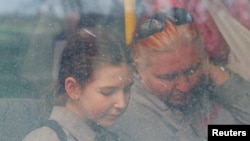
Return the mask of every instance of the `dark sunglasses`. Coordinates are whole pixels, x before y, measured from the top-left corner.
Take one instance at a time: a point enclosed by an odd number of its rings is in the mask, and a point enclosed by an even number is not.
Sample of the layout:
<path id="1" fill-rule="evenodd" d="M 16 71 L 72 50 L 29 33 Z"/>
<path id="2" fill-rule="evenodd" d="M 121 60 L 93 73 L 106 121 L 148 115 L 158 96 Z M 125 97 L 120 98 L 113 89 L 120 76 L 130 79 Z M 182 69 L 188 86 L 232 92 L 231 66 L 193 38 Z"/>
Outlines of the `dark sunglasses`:
<path id="1" fill-rule="evenodd" d="M 136 40 L 145 38 L 153 34 L 157 33 L 161 31 L 165 28 L 165 21 L 166 17 L 168 19 L 174 24 L 178 26 L 181 25 L 188 23 L 193 23 L 194 20 L 193 19 L 192 15 L 188 13 L 185 9 L 181 8 L 171 8 L 164 12 L 155 14 L 146 18 L 142 23 L 139 23 L 135 33 L 135 37 L 134 39 Z"/>

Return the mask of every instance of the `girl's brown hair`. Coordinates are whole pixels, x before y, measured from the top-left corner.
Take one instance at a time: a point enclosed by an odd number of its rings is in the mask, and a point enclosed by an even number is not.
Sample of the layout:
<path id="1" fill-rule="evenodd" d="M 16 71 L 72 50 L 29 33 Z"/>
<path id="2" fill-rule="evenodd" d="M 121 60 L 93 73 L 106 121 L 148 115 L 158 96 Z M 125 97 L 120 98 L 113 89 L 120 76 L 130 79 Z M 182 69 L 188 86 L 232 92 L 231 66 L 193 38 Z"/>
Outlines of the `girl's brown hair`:
<path id="1" fill-rule="evenodd" d="M 126 47 L 125 43 L 121 40 L 117 39 L 112 33 L 108 32 L 103 29 L 96 29 L 89 30 L 85 29 L 82 29 L 76 32 L 69 36 L 66 46 L 62 53 L 60 64 L 58 80 L 58 85 L 56 94 L 58 101 L 57 103 L 60 105 L 65 103 L 67 97 L 65 93 L 66 93 L 64 85 L 66 77 L 72 77 L 76 79 L 78 83 L 84 86 L 91 78 L 95 69 L 102 64 L 119 65 L 123 63 L 130 65 L 132 61 L 131 61 L 129 48 Z"/>

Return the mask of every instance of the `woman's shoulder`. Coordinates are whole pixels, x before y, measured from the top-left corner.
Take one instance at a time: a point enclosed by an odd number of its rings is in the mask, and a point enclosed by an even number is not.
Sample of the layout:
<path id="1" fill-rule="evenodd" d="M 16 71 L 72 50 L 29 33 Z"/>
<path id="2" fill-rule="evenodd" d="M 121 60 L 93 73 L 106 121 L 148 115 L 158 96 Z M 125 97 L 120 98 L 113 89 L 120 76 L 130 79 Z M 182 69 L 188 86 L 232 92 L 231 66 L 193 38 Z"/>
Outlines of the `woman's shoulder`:
<path id="1" fill-rule="evenodd" d="M 51 140 L 56 141 L 60 141 L 59 138 L 58 138 L 56 133 L 50 128 L 46 126 L 42 126 L 44 127 L 41 127 L 30 132 L 22 141 L 47 141 Z"/>

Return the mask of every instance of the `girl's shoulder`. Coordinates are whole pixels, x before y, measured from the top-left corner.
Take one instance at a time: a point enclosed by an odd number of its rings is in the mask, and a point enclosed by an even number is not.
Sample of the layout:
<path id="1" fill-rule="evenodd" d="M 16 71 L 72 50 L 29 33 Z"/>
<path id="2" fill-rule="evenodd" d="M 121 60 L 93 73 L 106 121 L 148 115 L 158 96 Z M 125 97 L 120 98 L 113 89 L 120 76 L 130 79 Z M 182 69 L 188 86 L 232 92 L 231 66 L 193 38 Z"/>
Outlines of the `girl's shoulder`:
<path id="1" fill-rule="evenodd" d="M 54 130 L 46 126 L 44 126 L 39 128 L 38 128 L 30 132 L 22 141 L 47 141 L 51 140 L 56 141 L 60 141 L 60 140 L 57 136 L 57 135 Z"/>

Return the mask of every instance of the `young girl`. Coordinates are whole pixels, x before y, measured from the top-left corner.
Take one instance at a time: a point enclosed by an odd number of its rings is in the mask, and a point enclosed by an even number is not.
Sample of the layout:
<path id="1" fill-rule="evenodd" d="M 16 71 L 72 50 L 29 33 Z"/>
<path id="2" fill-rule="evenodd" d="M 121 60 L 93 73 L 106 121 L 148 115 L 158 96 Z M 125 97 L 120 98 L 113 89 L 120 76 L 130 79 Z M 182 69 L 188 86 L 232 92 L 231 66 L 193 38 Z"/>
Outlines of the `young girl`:
<path id="1" fill-rule="evenodd" d="M 127 48 L 122 42 L 114 38 L 111 34 L 99 29 L 96 32 L 85 29 L 81 29 L 80 31 L 71 35 L 68 40 L 68 43 L 62 54 L 58 79 L 58 90 L 56 96 L 56 101 L 47 124 L 42 127 L 35 130 L 25 137 L 23 141 L 58 141 L 62 140 L 73 141 L 113 141 L 118 140 L 117 135 L 107 130 L 106 128 L 112 126 L 117 118 L 123 113 L 127 106 L 130 96 L 130 88 L 133 82 L 132 75 L 132 70 L 129 50 Z"/>

